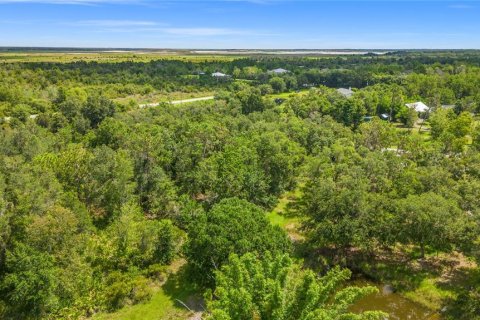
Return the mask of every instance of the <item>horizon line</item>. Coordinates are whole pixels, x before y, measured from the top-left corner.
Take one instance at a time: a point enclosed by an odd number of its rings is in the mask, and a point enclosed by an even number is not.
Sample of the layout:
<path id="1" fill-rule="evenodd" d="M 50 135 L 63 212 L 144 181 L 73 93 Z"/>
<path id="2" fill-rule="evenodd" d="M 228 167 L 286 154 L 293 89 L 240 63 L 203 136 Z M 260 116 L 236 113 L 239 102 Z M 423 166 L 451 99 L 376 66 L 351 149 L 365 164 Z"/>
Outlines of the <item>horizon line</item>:
<path id="1" fill-rule="evenodd" d="M 72 49 L 77 50 L 123 50 L 127 51 L 140 50 L 167 50 L 171 51 L 175 50 L 186 51 L 253 51 L 251 50 L 260 51 L 324 51 L 328 50 L 335 51 L 406 51 L 412 50 L 436 51 L 449 50 L 453 51 L 470 50 L 480 50 L 480 48 L 413 48 L 415 47 L 409 48 L 253 48 L 193 48 L 157 47 L 111 47 L 83 46 L 79 47 L 73 46 L 18 46 L 0 45 L 0 50 L 5 49 L 64 49 L 68 50 Z"/>

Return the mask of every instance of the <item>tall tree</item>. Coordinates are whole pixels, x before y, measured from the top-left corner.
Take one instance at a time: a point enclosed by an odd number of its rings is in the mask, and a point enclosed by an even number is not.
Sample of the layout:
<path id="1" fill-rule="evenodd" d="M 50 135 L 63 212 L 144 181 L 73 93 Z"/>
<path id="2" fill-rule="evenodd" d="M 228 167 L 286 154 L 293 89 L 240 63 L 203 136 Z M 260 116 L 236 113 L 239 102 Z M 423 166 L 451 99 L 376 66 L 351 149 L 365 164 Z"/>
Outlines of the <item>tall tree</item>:
<path id="1" fill-rule="evenodd" d="M 217 286 L 212 296 L 208 302 L 208 320 L 249 320 L 253 319 L 268 320 L 337 320 L 345 319 L 366 320 L 382 319 L 387 316 L 383 312 L 369 311 L 359 314 L 349 312 L 348 307 L 362 297 L 377 291 L 375 287 L 345 287 L 344 284 L 351 274 L 347 269 L 342 270 L 335 268 L 322 277 L 318 277 L 312 270 L 303 270 L 286 255 L 278 255 L 274 257 L 268 253 L 260 260 L 254 254 L 248 253 L 241 257 L 234 255 L 230 256 L 229 262 L 216 272 L 216 280 Z"/>
<path id="2" fill-rule="evenodd" d="M 261 255 L 267 251 L 274 253 L 283 253 L 289 251 L 290 243 L 284 231 L 271 225 L 262 209 L 246 201 L 235 198 L 225 199 L 213 206 L 210 211 L 198 217 L 197 221 L 191 224 L 185 254 L 194 274 L 203 284 L 213 284 L 213 271 L 219 269 L 228 259 L 229 255 L 233 253 L 242 254 L 249 252 L 256 252 Z"/>
<path id="3" fill-rule="evenodd" d="M 462 237 L 468 216 L 460 210 L 454 202 L 434 193 L 426 193 L 418 195 L 410 195 L 403 199 L 399 200 L 397 204 L 398 224 L 403 242 L 418 245 L 420 248 L 420 252 L 422 259 L 425 255 L 425 251 L 427 246 L 435 250 L 446 251 L 452 250 Z"/>

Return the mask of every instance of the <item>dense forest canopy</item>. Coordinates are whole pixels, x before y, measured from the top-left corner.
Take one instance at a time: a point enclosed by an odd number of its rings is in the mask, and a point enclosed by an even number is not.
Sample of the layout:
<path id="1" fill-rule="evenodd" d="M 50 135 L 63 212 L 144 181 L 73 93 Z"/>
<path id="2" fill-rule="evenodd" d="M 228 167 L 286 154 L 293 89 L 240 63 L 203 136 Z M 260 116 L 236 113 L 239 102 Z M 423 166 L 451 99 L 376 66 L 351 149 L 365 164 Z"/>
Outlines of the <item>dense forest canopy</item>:
<path id="1" fill-rule="evenodd" d="M 474 51 L 456 52 L 416 52 L 391 52 L 383 55 L 308 57 L 278 57 L 256 56 L 219 60 L 178 58 L 115 62 L 3 62 L 0 71 L 0 319 L 83 318 L 148 301 L 171 275 L 171 267 L 179 263 L 201 304 L 204 319 L 383 319 L 382 310 L 355 313 L 349 308 L 361 297 L 376 291 L 373 287 L 357 288 L 346 284 L 352 273 L 393 283 L 400 292 L 413 292 L 427 281 L 434 293 L 423 302 L 447 319 L 480 319 L 479 243 L 480 203 L 480 53 Z M 291 219 L 292 224 L 276 226 L 269 213 L 283 207 L 280 219 Z M 213 95 L 215 100 L 173 104 L 169 101 Z M 429 106 L 428 112 L 417 112 L 405 104 L 420 101 Z M 139 107 L 145 102 L 162 102 L 156 107 Z M 227 74 L 224 79 L 210 76 L 215 71 Z M 296 194 L 285 206 L 284 194 Z M 351 97 L 336 89 L 352 88 Z M 280 67 L 286 72 L 271 72 Z"/>

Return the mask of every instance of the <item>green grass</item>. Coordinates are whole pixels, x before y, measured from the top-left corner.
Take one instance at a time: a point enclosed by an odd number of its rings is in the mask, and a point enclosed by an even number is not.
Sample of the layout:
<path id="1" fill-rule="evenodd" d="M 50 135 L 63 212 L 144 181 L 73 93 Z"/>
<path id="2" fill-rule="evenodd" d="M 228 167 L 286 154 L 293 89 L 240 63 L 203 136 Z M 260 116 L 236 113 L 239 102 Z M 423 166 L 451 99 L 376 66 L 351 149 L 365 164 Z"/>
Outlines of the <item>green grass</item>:
<path id="1" fill-rule="evenodd" d="M 160 287 L 154 288 L 155 292 L 150 300 L 146 302 L 131 306 L 126 306 L 112 313 L 101 313 L 97 314 L 90 319 L 95 320 L 185 320 L 192 316 L 194 312 L 203 311 L 203 307 L 204 303 L 201 298 L 202 294 L 188 280 L 186 276 L 184 261 L 175 261 L 170 267 L 172 272 L 165 283 Z M 190 311 L 182 304 L 186 304 L 191 311 Z"/>
<path id="2" fill-rule="evenodd" d="M 402 296 L 431 310 L 439 311 L 447 304 L 454 300 L 458 295 L 459 289 L 468 286 L 468 282 L 470 278 L 468 275 L 477 266 L 474 262 L 460 254 L 452 253 L 442 253 L 437 255 L 435 252 L 431 252 L 426 255 L 425 259 L 418 259 L 419 255 L 418 248 L 411 246 L 403 246 L 399 245 L 391 250 L 377 252 L 376 256 L 358 265 L 363 274 L 378 283 L 387 283 L 393 285 Z"/>
<path id="3" fill-rule="evenodd" d="M 296 96 L 300 95 L 304 95 L 308 93 L 310 89 L 304 89 L 298 92 L 287 92 L 275 94 L 270 94 L 266 96 L 269 98 L 275 99 L 279 98 L 286 99 Z"/>
<path id="4" fill-rule="evenodd" d="M 286 214 L 287 206 L 291 201 L 287 195 L 287 194 L 280 198 L 277 205 L 271 212 L 267 213 L 267 217 L 272 224 L 277 225 L 283 228 L 285 228 L 289 223 L 294 222 L 299 219 L 292 217 L 287 217 Z"/>
<path id="5" fill-rule="evenodd" d="M 301 197 L 301 189 L 303 184 L 299 184 L 297 188 L 291 191 L 284 193 L 279 199 L 277 205 L 271 212 L 267 213 L 267 217 L 272 225 L 276 225 L 280 227 L 285 230 L 289 237 L 294 241 L 300 241 L 304 240 L 304 237 L 299 230 L 302 222 L 302 217 L 292 208 L 292 204 L 299 198 Z"/>
<path id="6" fill-rule="evenodd" d="M 299 221 L 299 217 L 290 210 L 289 204 L 293 203 L 296 200 L 301 196 L 301 184 L 296 189 L 287 192 L 282 195 L 278 200 L 277 206 L 270 212 L 266 215 L 272 224 L 277 225 L 281 227 L 286 227 L 290 223 Z"/>
<path id="7" fill-rule="evenodd" d="M 449 299 L 453 299 L 456 295 L 454 292 L 444 289 L 440 288 L 437 284 L 437 279 L 431 278 L 424 278 L 420 283 L 418 287 L 413 290 L 402 293 L 405 297 L 414 302 L 422 305 L 432 310 L 440 310 L 444 302 Z"/>
<path id="8" fill-rule="evenodd" d="M 187 319 L 190 312 L 184 308 L 178 307 L 174 301 L 160 288 L 152 297 L 150 301 L 132 306 L 125 307 L 114 313 L 99 314 L 93 317 L 94 320 L 132 320 L 177 319 Z"/>
<path id="9" fill-rule="evenodd" d="M 270 211 L 272 212 L 267 213 L 267 217 L 269 220 L 273 225 L 277 225 L 283 228 L 288 224 L 287 218 L 279 213 L 275 211 Z"/>

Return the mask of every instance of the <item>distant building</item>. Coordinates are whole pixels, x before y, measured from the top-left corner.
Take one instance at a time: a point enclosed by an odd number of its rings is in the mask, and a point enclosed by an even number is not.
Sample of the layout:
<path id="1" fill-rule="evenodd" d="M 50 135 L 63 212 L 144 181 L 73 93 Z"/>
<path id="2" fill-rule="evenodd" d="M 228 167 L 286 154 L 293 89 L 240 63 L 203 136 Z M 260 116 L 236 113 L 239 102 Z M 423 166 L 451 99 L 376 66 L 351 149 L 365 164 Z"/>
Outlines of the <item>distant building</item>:
<path id="1" fill-rule="evenodd" d="M 427 112 L 429 109 L 429 107 L 422 102 L 413 102 L 415 103 L 410 103 L 406 104 L 407 107 L 413 109 L 418 112 Z"/>
<path id="2" fill-rule="evenodd" d="M 213 77 L 220 78 L 224 78 L 229 77 L 229 76 L 223 73 L 219 72 L 215 72 L 214 74 L 213 72 L 211 76 Z"/>
<path id="3" fill-rule="evenodd" d="M 282 68 L 278 68 L 273 70 L 268 71 L 268 73 L 275 74 L 283 74 L 291 72 L 287 70 Z"/>
<path id="4" fill-rule="evenodd" d="M 384 113 L 380 115 L 380 118 L 383 120 L 389 120 L 390 117 L 389 114 Z"/>
<path id="5" fill-rule="evenodd" d="M 354 94 L 354 91 L 351 90 L 351 88 L 345 89 L 347 88 L 341 88 L 337 89 L 337 92 L 344 96 L 344 97 L 349 98 Z"/>
<path id="6" fill-rule="evenodd" d="M 455 109 L 456 107 L 456 105 L 442 105 L 441 108 L 444 109 Z"/>

